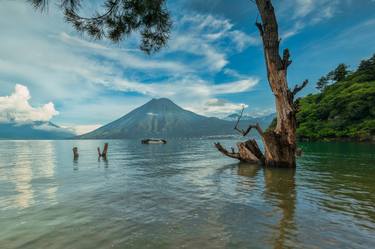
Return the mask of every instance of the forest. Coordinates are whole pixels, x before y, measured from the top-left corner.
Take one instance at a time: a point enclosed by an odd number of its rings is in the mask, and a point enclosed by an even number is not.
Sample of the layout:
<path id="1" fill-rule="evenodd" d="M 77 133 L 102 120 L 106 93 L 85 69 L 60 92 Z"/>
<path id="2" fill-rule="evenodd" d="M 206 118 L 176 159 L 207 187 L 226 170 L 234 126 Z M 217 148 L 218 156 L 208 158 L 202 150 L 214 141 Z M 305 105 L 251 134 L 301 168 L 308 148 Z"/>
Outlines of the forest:
<path id="1" fill-rule="evenodd" d="M 298 138 L 302 140 L 344 140 L 367 141 L 374 141 L 375 129 L 375 53 L 371 58 L 361 61 L 357 69 L 352 72 L 348 71 L 348 66 L 341 64 L 334 70 L 319 79 L 316 87 L 321 92 L 314 94 L 310 94 L 305 97 L 298 99 L 299 110 L 297 114 L 297 130 Z"/>

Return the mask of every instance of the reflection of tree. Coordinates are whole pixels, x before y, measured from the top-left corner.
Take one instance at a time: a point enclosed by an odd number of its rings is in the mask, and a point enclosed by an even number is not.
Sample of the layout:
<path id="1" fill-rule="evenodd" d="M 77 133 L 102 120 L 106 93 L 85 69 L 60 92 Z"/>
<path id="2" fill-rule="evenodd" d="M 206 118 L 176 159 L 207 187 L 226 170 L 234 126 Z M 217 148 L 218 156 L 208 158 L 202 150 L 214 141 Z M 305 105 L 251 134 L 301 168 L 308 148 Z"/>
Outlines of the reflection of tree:
<path id="1" fill-rule="evenodd" d="M 282 211 L 282 216 L 279 222 L 279 233 L 277 239 L 275 240 L 274 247 L 275 249 L 284 248 L 289 248 L 285 244 L 286 236 L 291 233 L 291 231 L 295 230 L 294 216 L 296 204 L 295 172 L 295 169 L 283 169 L 268 168 L 264 169 L 265 189 L 265 197 L 276 204 Z"/>
<path id="2" fill-rule="evenodd" d="M 240 163 L 239 162 L 237 171 L 238 175 L 243 176 L 244 176 L 255 178 L 258 173 L 260 168 L 261 167 L 256 164 L 253 165 L 245 163 Z"/>

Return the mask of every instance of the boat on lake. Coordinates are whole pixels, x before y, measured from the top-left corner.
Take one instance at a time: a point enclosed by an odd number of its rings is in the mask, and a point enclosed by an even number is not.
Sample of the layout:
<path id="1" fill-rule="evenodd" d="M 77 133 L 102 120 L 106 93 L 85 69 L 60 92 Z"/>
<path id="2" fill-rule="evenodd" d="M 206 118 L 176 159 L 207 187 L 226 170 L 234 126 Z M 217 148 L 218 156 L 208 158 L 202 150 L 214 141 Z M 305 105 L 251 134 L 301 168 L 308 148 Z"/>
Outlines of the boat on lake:
<path id="1" fill-rule="evenodd" d="M 140 142 L 143 144 L 165 144 L 168 142 L 164 139 L 145 139 Z"/>

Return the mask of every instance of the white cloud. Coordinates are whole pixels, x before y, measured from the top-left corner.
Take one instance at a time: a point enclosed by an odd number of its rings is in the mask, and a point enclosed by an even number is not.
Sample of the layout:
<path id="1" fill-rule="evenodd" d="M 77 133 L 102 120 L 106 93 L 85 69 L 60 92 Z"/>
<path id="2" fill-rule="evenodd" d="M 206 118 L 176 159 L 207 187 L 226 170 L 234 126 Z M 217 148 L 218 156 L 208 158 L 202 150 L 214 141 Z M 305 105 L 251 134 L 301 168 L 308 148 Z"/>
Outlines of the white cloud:
<path id="1" fill-rule="evenodd" d="M 296 18 L 299 17 L 304 17 L 309 14 L 313 11 L 315 6 L 314 5 L 314 1 L 312 0 L 296 0 L 296 5 L 294 17 Z M 315 2 L 316 4 L 316 1 Z"/>
<path id="2" fill-rule="evenodd" d="M 279 13 L 283 16 L 280 20 L 290 20 L 290 16 L 294 22 L 290 23 L 281 23 L 281 36 L 284 40 L 293 36 L 299 33 L 300 31 L 309 26 L 315 25 L 322 22 L 332 18 L 339 12 L 341 7 L 349 1 L 329 0 L 290 0 L 278 4 Z"/>
<path id="3" fill-rule="evenodd" d="M 207 100 L 223 96 L 216 95 L 234 94 L 250 90 L 258 82 L 257 78 L 231 70 L 232 82 L 215 82 L 211 80 L 215 74 L 226 69 L 230 56 L 250 46 L 257 45 L 259 41 L 234 26 L 229 20 L 209 15 L 186 14 L 176 21 L 168 46 L 156 55 L 148 56 L 136 50 L 132 41 L 127 40 L 118 46 L 105 41 L 95 42 L 76 36 L 72 28 L 64 22 L 61 14 L 52 7 L 49 13 L 42 15 L 34 10 L 27 4 L 14 1 L 5 1 L 0 9 L 0 15 L 4 17 L 0 21 L 0 29 L 3 30 L 0 49 L 0 81 L 5 82 L 12 79 L 22 82 L 28 82 L 28 87 L 38 101 L 47 102 L 51 99 L 59 105 L 60 116 L 56 117 L 58 123 L 70 123 L 74 122 L 90 124 L 109 122 L 114 116 L 121 115 L 150 97 L 169 97 L 184 107 L 189 106 L 194 103 L 193 107 L 200 111 Z M 121 99 L 116 97 L 116 104 L 108 91 L 141 93 L 141 97 L 127 96 Z M 9 87 L 10 83 L 5 83 L 7 87 L 0 89 L 2 95 L 9 94 L 3 91 Z M 99 109 L 102 115 L 96 115 Z"/>
<path id="4" fill-rule="evenodd" d="M 138 92 L 155 98 L 164 97 L 169 98 L 185 108 L 203 115 L 216 116 L 223 116 L 223 114 L 227 114 L 239 109 L 241 104 L 235 104 L 228 101 L 222 106 L 207 105 L 207 103 L 212 103 L 216 96 L 220 95 L 242 93 L 242 92 L 251 91 L 258 83 L 260 79 L 254 78 L 218 84 L 211 84 L 201 79 L 191 78 L 184 78 L 182 79 L 177 79 L 173 82 L 166 82 L 162 84 L 158 83 L 145 84 L 140 82 L 130 81 L 123 79 L 117 79 L 114 83 L 117 90 Z"/>
<path id="5" fill-rule="evenodd" d="M 49 121 L 53 116 L 58 115 L 58 112 L 56 111 L 52 102 L 50 102 L 40 107 L 32 107 L 29 102 L 31 97 L 29 91 L 27 87 L 19 84 L 15 86 L 14 92 L 10 96 L 6 96 L 0 97 L 0 122 L 6 122 L 13 121 L 17 122 L 38 121 Z"/>
<path id="6" fill-rule="evenodd" d="M 249 107 L 245 104 L 243 103 L 233 103 L 223 99 L 213 98 L 212 98 L 203 104 L 201 108 L 193 107 L 187 108 L 190 110 L 204 115 L 211 116 L 225 117 L 229 114 L 234 113 L 240 110 L 245 107 Z"/>
<path id="7" fill-rule="evenodd" d="M 222 70 L 228 63 L 227 55 L 235 51 L 239 52 L 252 45 L 258 45 L 259 43 L 258 37 L 255 38 L 239 30 L 235 29 L 233 24 L 227 19 L 219 18 L 211 15 L 191 14 L 182 17 L 177 23 L 176 32 L 172 34 L 172 37 L 167 51 L 171 52 L 176 51 L 187 52 L 196 55 L 205 57 L 198 64 L 205 70 L 209 69 L 210 71 L 217 72 Z"/>
<path id="8" fill-rule="evenodd" d="M 250 79 L 218 84 L 210 84 L 204 80 L 192 78 L 190 79 L 185 78 L 175 82 L 153 83 L 148 84 L 139 82 L 122 79 L 117 79 L 116 81 L 112 82 L 117 90 L 128 92 L 138 92 L 153 97 L 185 98 L 192 98 L 190 99 L 209 97 L 222 94 L 229 94 L 238 93 L 251 90 L 259 81 L 257 78 L 250 78 Z"/>

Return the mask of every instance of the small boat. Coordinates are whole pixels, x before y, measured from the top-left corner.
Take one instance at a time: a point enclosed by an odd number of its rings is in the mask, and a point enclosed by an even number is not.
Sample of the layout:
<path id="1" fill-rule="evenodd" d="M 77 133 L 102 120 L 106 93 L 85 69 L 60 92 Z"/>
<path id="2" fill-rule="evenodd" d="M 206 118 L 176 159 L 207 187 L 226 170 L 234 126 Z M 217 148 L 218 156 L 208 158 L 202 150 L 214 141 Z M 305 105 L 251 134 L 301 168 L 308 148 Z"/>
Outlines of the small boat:
<path id="1" fill-rule="evenodd" d="M 167 142 L 166 140 L 162 139 L 145 139 L 140 142 L 143 144 L 166 144 Z"/>

